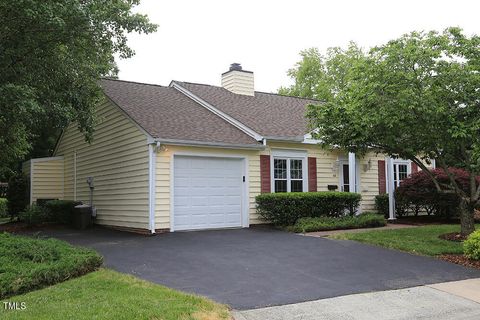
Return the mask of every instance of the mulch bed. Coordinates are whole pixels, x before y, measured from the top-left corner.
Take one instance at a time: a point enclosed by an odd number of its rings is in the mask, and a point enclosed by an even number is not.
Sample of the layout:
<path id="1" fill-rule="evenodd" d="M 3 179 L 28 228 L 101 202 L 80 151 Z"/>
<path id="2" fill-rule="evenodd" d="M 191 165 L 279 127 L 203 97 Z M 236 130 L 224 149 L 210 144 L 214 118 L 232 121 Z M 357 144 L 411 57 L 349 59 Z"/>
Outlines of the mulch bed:
<path id="1" fill-rule="evenodd" d="M 472 260 L 468 258 L 463 255 L 449 254 L 444 254 L 446 255 L 441 255 L 437 257 L 442 260 L 443 260 L 460 265 L 472 268 L 480 269 L 480 260 Z"/>
<path id="2" fill-rule="evenodd" d="M 23 222 L 13 221 L 14 222 L 9 222 L 2 224 L 0 224 L 0 232 L 16 233 L 21 232 L 31 232 L 42 231 L 46 229 L 47 228 L 51 229 L 52 228 L 60 227 L 61 225 L 58 224 L 48 223 L 37 225 L 29 225 Z"/>
<path id="3" fill-rule="evenodd" d="M 466 236 L 462 236 L 459 232 L 451 232 L 453 233 L 448 233 L 437 236 L 441 239 L 450 241 L 461 242 L 467 239 L 467 237 Z"/>

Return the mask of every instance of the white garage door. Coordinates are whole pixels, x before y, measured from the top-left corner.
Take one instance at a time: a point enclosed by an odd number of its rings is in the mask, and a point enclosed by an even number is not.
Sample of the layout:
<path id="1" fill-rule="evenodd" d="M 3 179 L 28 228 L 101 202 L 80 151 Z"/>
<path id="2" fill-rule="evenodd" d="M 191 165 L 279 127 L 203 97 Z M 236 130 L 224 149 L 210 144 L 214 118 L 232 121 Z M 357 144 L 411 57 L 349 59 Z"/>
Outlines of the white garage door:
<path id="1" fill-rule="evenodd" d="M 174 230 L 187 230 L 236 227 L 242 227 L 242 200 L 243 178 L 243 159 L 182 156 L 174 156 L 174 163 Z"/>

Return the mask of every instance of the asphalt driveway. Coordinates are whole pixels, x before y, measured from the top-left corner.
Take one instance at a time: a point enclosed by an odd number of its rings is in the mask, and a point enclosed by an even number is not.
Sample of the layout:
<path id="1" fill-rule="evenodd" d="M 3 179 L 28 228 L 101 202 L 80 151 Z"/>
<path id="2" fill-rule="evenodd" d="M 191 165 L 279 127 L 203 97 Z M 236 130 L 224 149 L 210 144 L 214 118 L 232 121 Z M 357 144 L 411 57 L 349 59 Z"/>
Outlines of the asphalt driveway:
<path id="1" fill-rule="evenodd" d="M 480 277 L 480 272 L 428 257 L 417 256 L 354 242 L 304 236 L 268 229 L 253 228 L 249 229 L 167 233 L 151 237 L 98 228 L 85 231 L 65 230 L 52 230 L 43 233 L 68 241 L 73 244 L 94 248 L 104 256 L 106 266 L 169 287 L 206 296 L 237 309 L 248 309 L 335 297 L 349 294 L 403 288 L 434 283 Z"/>

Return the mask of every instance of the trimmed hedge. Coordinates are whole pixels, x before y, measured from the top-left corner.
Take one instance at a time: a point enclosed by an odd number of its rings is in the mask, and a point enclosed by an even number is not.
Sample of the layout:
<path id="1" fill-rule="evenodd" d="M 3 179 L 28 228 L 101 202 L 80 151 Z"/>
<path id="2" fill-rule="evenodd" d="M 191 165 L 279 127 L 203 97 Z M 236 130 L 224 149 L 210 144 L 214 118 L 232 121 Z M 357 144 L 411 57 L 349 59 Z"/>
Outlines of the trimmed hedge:
<path id="1" fill-rule="evenodd" d="M 277 225 L 293 225 L 299 218 L 308 217 L 318 217 L 322 216 L 335 217 L 343 216 L 347 213 L 353 215 L 356 211 L 359 205 L 361 199 L 361 195 L 357 193 L 339 192 L 300 192 L 296 193 L 267 193 L 256 196 L 257 209 L 257 213 L 265 220 L 273 223 Z"/>
<path id="2" fill-rule="evenodd" d="M 469 259 L 480 260 L 480 230 L 477 230 L 468 236 L 468 238 L 463 242 L 464 252 L 465 256 L 469 258 Z"/>
<path id="3" fill-rule="evenodd" d="M 71 246 L 66 242 L 54 239 L 37 239 L 26 237 L 11 235 L 3 232 L 0 236 L 0 299 L 34 290 L 79 276 L 95 270 L 102 265 L 103 260 L 101 256 L 93 250 L 89 249 Z"/>
<path id="4" fill-rule="evenodd" d="M 51 222 L 50 213 L 44 207 L 36 205 L 37 204 L 33 204 L 29 206 L 23 211 L 18 215 L 20 221 L 24 222 L 30 225 L 34 225 L 43 223 L 47 222 Z"/>
<path id="5" fill-rule="evenodd" d="M 287 230 L 299 233 L 330 230 L 343 229 L 369 228 L 376 227 L 381 227 L 386 225 L 385 218 L 381 215 L 373 213 L 364 213 L 357 216 L 329 217 L 313 217 L 299 218 L 294 226 L 287 227 Z"/>
<path id="6" fill-rule="evenodd" d="M 82 204 L 83 203 L 78 201 L 64 200 L 51 200 L 38 204 L 34 204 L 28 207 L 18 215 L 20 220 L 29 224 L 34 224 L 51 223 L 70 224 L 72 221 L 73 212 L 76 205 Z"/>
<path id="7" fill-rule="evenodd" d="M 52 221 L 64 224 L 71 224 L 74 208 L 76 206 L 83 203 L 79 201 L 65 200 L 49 200 L 44 205 L 47 210 L 48 210 Z"/>
<path id="8" fill-rule="evenodd" d="M 388 218 L 389 216 L 389 199 L 388 194 L 380 194 L 375 197 L 375 208 L 378 214 L 382 214 L 385 218 Z"/>
<path id="9" fill-rule="evenodd" d="M 0 218 L 5 217 L 9 216 L 8 215 L 7 199 L 5 198 L 0 198 Z"/>

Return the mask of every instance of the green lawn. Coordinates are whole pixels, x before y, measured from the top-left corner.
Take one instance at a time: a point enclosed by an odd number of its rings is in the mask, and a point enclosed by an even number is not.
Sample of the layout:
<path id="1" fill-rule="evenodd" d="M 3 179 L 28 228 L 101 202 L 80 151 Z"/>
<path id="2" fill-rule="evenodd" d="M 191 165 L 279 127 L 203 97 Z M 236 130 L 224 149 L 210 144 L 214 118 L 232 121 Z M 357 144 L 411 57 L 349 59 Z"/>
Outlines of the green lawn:
<path id="1" fill-rule="evenodd" d="M 40 319 L 57 320 L 74 319 L 79 320 L 110 319 L 114 320 L 125 319 L 160 319 L 164 320 L 191 319 L 213 320 L 230 318 L 227 306 L 219 304 L 202 297 L 183 293 L 124 274 L 105 269 L 100 270 L 53 286 L 3 300 L 7 301 L 26 302 L 26 309 L 22 311 L 4 311 L 2 302 L 0 313 L 0 319 Z"/>
<path id="2" fill-rule="evenodd" d="M 432 225 L 419 227 L 399 229 L 371 231 L 356 233 L 347 233 L 335 235 L 331 238 L 353 240 L 365 243 L 377 245 L 388 248 L 400 250 L 416 254 L 434 256 L 444 254 L 463 254 L 462 243 L 449 241 L 438 238 L 439 235 L 452 232 L 458 232 L 460 229 L 459 225 Z M 480 225 L 476 225 L 477 229 L 480 227 Z"/>

